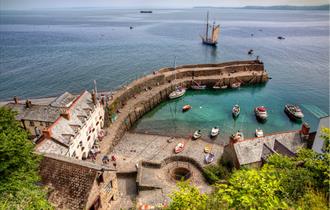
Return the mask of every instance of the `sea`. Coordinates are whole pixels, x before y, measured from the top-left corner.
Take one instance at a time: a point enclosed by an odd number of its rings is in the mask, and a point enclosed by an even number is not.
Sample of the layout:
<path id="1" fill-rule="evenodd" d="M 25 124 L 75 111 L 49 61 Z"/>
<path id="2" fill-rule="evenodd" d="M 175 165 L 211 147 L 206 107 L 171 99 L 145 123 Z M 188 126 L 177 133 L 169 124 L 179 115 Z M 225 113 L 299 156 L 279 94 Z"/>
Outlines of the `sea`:
<path id="1" fill-rule="evenodd" d="M 236 60 L 249 60 L 258 58 L 264 62 L 266 69 L 272 79 L 266 85 L 244 86 L 236 90 L 215 91 L 211 90 L 199 91 L 188 91 L 185 96 L 177 100 L 164 102 L 141 118 L 132 129 L 136 132 L 187 136 L 197 129 L 201 129 L 206 139 L 211 127 L 219 126 L 221 135 L 228 136 L 239 129 L 247 136 L 253 136 L 256 128 L 262 128 L 266 134 L 276 132 L 299 129 L 302 124 L 290 121 L 283 111 L 285 103 L 299 104 L 305 115 L 304 122 L 308 123 L 313 131 L 317 129 L 319 118 L 329 115 L 329 11 L 301 10 L 270 10 L 199 8 L 189 9 L 156 9 L 150 14 L 143 14 L 138 10 L 103 9 L 97 8 L 74 8 L 74 9 L 7 11 L 0 11 L 0 100 L 9 100 L 14 96 L 21 98 L 38 98 L 58 95 L 66 91 L 74 93 L 92 89 L 96 79 L 98 91 L 112 91 L 142 76 L 164 67 L 174 66 L 174 59 L 177 65 L 203 63 L 217 63 Z M 210 12 L 210 24 L 220 24 L 221 28 L 219 43 L 216 48 L 203 45 L 200 38 L 205 32 L 206 11 Z M 254 118 L 253 108 L 262 104 L 268 108 L 269 118 L 263 125 Z M 242 112 L 238 119 L 234 120 L 231 115 L 231 109 L 234 104 L 240 104 Z M 188 112 L 182 114 L 181 109 L 184 104 L 190 104 L 193 108 Z M 252 56 L 246 53 L 251 49 L 255 52 Z M 276 39 L 283 35 L 284 40 Z"/>

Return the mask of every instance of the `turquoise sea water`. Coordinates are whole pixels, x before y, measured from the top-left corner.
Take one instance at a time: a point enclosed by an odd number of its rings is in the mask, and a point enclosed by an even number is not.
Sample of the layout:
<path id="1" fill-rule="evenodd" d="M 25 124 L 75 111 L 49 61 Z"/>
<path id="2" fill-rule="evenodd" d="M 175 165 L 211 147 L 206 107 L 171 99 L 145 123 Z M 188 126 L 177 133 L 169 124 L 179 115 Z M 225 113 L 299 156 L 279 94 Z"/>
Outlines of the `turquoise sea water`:
<path id="1" fill-rule="evenodd" d="M 168 10 L 156 10 L 151 14 L 140 14 L 138 10 L 82 9 L 75 10 L 23 11 L 0 11 L 0 100 L 9 99 L 15 95 L 22 97 L 39 97 L 57 95 L 65 91 L 77 93 L 85 89 L 92 89 L 93 79 L 97 80 L 98 90 L 112 90 L 140 76 L 165 66 L 171 66 L 176 55 L 178 64 L 209 63 L 252 59 L 259 55 L 272 79 L 265 86 L 251 87 L 244 87 L 239 90 L 219 92 L 208 91 L 190 92 L 182 99 L 163 103 L 140 120 L 136 127 L 138 131 L 158 131 L 164 134 L 170 131 L 181 130 L 185 135 L 198 127 L 208 129 L 217 124 L 229 132 L 238 128 L 246 130 L 247 135 L 252 134 L 256 126 L 261 127 L 267 132 L 296 129 L 301 126 L 288 121 L 283 112 L 283 104 L 288 103 L 295 103 L 300 105 L 313 129 L 317 126 L 318 117 L 329 113 L 329 15 L 327 11 L 298 11 L 223 9 L 210 9 L 211 19 L 220 23 L 222 28 L 218 48 L 212 48 L 202 45 L 199 35 L 203 32 L 206 9 Z M 270 108 L 269 121 L 263 125 L 256 124 L 252 110 L 254 106 L 262 104 Z M 230 114 L 231 106 L 238 102 L 242 107 L 242 114 L 236 122 L 232 121 Z M 180 110 L 183 103 L 190 103 L 194 107 L 191 111 L 184 114 L 178 112 L 175 119 L 171 110 L 176 106 Z M 251 56 L 247 55 L 248 49 L 254 49 L 255 54 Z M 286 40 L 278 40 L 276 36 L 284 36 Z M 133 26 L 133 30 L 128 29 Z"/>

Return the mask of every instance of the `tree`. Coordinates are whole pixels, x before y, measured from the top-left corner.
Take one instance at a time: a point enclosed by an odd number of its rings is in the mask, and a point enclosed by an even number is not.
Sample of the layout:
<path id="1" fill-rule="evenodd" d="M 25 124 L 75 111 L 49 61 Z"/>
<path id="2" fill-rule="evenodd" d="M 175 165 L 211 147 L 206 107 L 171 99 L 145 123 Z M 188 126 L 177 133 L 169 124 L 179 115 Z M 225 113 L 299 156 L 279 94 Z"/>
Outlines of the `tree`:
<path id="1" fill-rule="evenodd" d="M 40 159 L 37 155 L 33 153 L 33 144 L 28 139 L 28 133 L 20 127 L 19 123 L 15 119 L 15 113 L 9 109 L 1 106 L 0 111 L 0 190 L 0 209 L 52 209 L 47 200 L 45 191 L 36 184 L 39 182 L 38 169 Z"/>

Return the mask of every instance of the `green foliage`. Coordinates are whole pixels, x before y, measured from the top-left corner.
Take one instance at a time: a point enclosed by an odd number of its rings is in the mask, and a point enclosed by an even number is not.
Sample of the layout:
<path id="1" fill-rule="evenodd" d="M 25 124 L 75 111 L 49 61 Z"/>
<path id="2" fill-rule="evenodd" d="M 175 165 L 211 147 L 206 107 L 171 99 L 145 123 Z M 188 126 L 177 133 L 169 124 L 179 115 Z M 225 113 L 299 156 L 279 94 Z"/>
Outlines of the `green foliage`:
<path id="1" fill-rule="evenodd" d="M 167 209 L 172 210 L 195 210 L 204 209 L 206 205 L 207 197 L 207 195 L 203 194 L 201 194 L 197 188 L 191 185 L 187 181 L 185 182 L 179 182 L 177 186 L 178 186 L 179 190 L 178 191 L 174 191 L 169 197 L 173 200 L 172 201 Z"/>
<path id="2" fill-rule="evenodd" d="M 228 180 L 228 184 L 222 184 L 217 181 L 225 177 L 219 165 L 205 167 L 206 177 L 214 183 L 214 191 L 199 203 L 199 199 L 194 199 L 194 204 L 199 208 L 193 208 L 187 204 L 191 201 L 187 198 L 197 198 L 196 194 L 200 197 L 204 195 L 198 193 L 194 187 L 194 193 L 187 193 L 187 190 L 179 189 L 181 190 L 172 194 L 172 199 L 178 207 L 181 203 L 183 208 L 171 208 L 174 209 L 302 209 L 320 210 L 329 208 L 329 180 L 330 175 L 329 168 L 329 162 L 330 158 L 328 149 L 324 154 L 318 154 L 311 150 L 307 149 L 302 149 L 298 152 L 297 157 L 292 158 L 276 154 L 269 157 L 267 163 L 260 169 L 242 169 L 233 172 Z M 329 129 L 323 129 L 325 132 L 322 137 L 329 140 Z M 187 186 L 183 189 L 192 189 Z"/>
<path id="3" fill-rule="evenodd" d="M 210 184 L 213 184 L 221 180 L 226 179 L 230 176 L 230 173 L 227 168 L 226 168 L 220 164 L 216 164 L 218 165 L 209 165 L 205 167 L 204 168 L 203 174 L 204 176 Z"/>
<path id="4" fill-rule="evenodd" d="M 15 119 L 15 113 L 9 109 L 2 107 L 0 109 L 0 162 L 1 160 L 0 169 L 0 209 L 50 209 L 51 207 L 47 201 L 45 192 L 35 184 L 39 181 L 38 172 L 38 166 L 40 158 L 33 153 L 33 144 L 29 141 L 27 132 L 23 130 Z"/>

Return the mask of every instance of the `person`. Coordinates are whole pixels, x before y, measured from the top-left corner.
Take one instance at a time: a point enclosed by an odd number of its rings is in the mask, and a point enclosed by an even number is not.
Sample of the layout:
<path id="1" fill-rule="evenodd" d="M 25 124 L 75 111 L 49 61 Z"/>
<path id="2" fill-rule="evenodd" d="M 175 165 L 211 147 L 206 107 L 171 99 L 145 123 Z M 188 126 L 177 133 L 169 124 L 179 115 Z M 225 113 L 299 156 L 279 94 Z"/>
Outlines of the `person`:
<path id="1" fill-rule="evenodd" d="M 108 156 L 106 155 L 104 156 L 103 156 L 102 160 L 103 164 L 106 164 L 110 161 Z"/>

